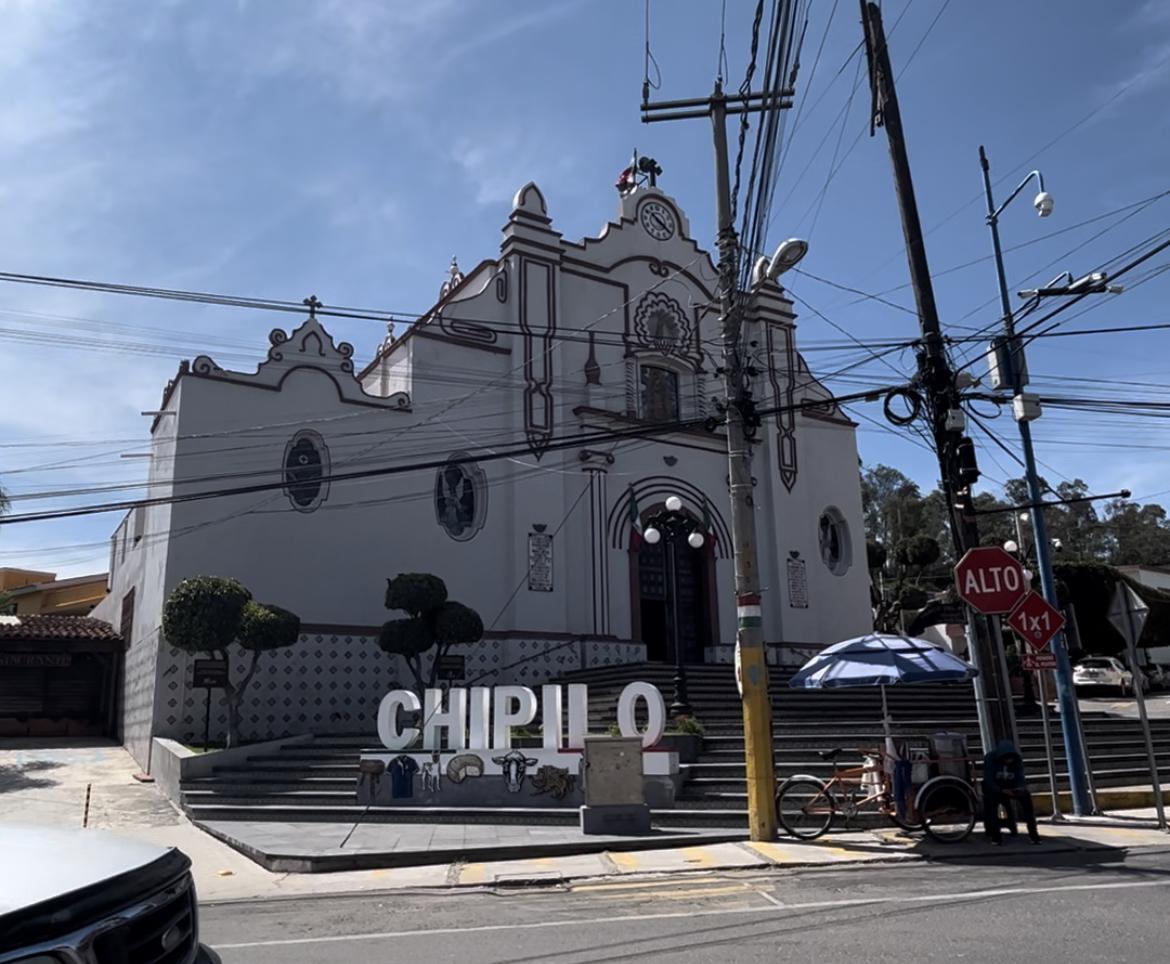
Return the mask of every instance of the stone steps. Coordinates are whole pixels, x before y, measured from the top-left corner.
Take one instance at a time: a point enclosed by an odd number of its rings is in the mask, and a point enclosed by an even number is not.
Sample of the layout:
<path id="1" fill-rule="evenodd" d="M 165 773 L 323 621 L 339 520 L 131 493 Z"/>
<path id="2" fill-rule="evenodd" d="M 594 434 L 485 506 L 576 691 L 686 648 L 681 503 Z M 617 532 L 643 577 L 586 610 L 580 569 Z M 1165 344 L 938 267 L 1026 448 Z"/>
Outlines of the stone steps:
<path id="1" fill-rule="evenodd" d="M 219 769 L 210 777 L 183 783 L 183 807 L 196 820 L 350 821 L 385 822 L 465 822 L 576 825 L 576 808 L 405 807 L 366 809 L 355 804 L 356 767 L 362 751 L 381 749 L 376 735 L 370 732 L 331 736 L 250 757 L 244 763 Z M 730 667 L 690 667 L 689 700 L 707 731 L 699 761 L 682 767 L 685 780 L 676 809 L 654 812 L 658 826 L 746 826 L 746 802 L 741 709 Z M 819 760 L 815 751 L 839 746 L 847 748 L 838 760 L 845 766 L 861 764 L 855 748 L 879 743 L 881 695 L 876 691 L 794 691 L 785 686 L 789 672 L 774 670 L 772 680 L 776 774 L 780 779 L 799 771 L 830 777 L 834 766 Z M 965 734 L 973 757 L 981 756 L 973 694 L 970 686 L 930 686 L 922 688 L 891 688 L 887 693 L 895 732 L 913 737 L 947 731 Z M 1145 784 L 1145 751 L 1137 721 L 1086 713 L 1084 726 L 1098 786 Z M 571 673 L 559 682 L 589 682 L 591 731 L 600 734 L 614 717 L 618 694 L 630 679 L 658 684 L 668 704 L 673 694 L 673 667 L 625 666 Z M 1037 717 L 1019 719 L 1022 749 L 1031 781 L 1038 787 L 1046 783 L 1042 727 Z M 1158 764 L 1170 783 L 1170 719 L 1153 722 Z M 1049 724 L 1061 771 L 1063 750 L 1059 718 L 1054 715 Z M 874 824 L 887 822 L 875 813 Z"/>

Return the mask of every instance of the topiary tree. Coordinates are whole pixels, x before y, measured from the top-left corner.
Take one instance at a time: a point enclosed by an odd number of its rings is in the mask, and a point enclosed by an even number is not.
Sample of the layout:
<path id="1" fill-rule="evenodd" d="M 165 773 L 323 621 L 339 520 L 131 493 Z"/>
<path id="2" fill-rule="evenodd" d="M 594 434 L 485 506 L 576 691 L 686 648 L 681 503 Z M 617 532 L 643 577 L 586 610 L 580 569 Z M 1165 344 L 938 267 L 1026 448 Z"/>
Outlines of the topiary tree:
<path id="1" fill-rule="evenodd" d="M 253 601 L 250 591 L 235 579 L 222 577 L 196 576 L 182 581 L 168 596 L 163 613 L 163 633 L 169 643 L 187 652 L 212 655 L 228 663 L 228 680 L 224 689 L 228 712 L 228 730 L 226 744 L 229 748 L 239 743 L 239 715 L 243 697 L 255 676 L 261 653 L 295 644 L 300 634 L 300 618 L 286 609 Z M 243 678 L 237 683 L 232 681 L 230 645 L 234 642 L 251 656 Z"/>
<path id="2" fill-rule="evenodd" d="M 413 677 L 416 691 L 422 701 L 425 689 L 435 686 L 440 659 L 455 645 L 477 642 L 482 639 L 484 628 L 480 616 L 472 608 L 448 599 L 447 587 L 440 577 L 424 573 L 403 573 L 388 581 L 385 599 L 386 609 L 405 611 L 409 617 L 390 620 L 383 625 L 378 644 L 388 654 L 402 656 Z M 434 652 L 427 672 L 422 670 L 422 656 L 433 648 Z"/>

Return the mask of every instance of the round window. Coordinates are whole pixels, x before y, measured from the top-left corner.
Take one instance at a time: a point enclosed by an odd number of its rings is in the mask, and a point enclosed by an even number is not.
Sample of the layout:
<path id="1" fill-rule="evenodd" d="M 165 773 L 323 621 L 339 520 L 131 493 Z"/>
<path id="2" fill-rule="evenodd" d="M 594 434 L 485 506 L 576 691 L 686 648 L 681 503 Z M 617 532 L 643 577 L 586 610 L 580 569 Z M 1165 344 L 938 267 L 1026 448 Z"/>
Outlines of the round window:
<path id="1" fill-rule="evenodd" d="M 301 430 L 290 440 L 285 449 L 283 471 L 285 491 L 293 508 L 301 512 L 312 512 L 327 498 L 329 486 L 328 480 L 330 463 L 328 450 L 319 434 L 311 430 Z"/>
<path id="2" fill-rule="evenodd" d="M 843 575 L 849 570 L 852 560 L 852 547 L 848 525 L 840 511 L 834 507 L 825 510 L 820 517 L 818 524 L 818 540 L 821 557 L 826 567 L 834 574 L 839 576 Z"/>
<path id="3" fill-rule="evenodd" d="M 436 520 L 452 539 L 463 541 L 471 539 L 480 531 L 486 518 L 487 500 L 486 474 L 475 463 L 463 461 L 468 457 L 463 453 L 456 453 L 448 463 L 438 469 L 435 484 L 435 504 Z"/>

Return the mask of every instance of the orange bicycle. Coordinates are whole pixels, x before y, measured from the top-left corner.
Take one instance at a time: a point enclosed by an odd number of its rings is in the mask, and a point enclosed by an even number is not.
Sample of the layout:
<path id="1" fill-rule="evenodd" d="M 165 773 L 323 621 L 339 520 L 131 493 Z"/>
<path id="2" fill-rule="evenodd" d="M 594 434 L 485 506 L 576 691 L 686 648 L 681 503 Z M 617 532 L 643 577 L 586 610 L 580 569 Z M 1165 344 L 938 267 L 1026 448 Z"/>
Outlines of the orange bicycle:
<path id="1" fill-rule="evenodd" d="M 882 750 L 861 748 L 864 763 L 861 767 L 841 768 L 835 764 L 832 776 L 827 782 L 813 775 L 799 774 L 784 781 L 778 789 L 776 800 L 778 821 L 787 832 L 798 839 L 814 840 L 829 830 L 838 816 L 844 817 L 845 826 L 863 810 L 870 809 L 888 818 L 905 831 L 924 831 L 938 842 L 953 843 L 967 839 L 975 826 L 978 810 L 978 798 L 969 780 L 950 774 L 933 776 L 914 792 L 912 809 L 907 799 L 905 810 L 899 814 L 883 762 L 885 755 Z M 823 761 L 835 761 L 843 747 L 817 753 Z"/>
<path id="2" fill-rule="evenodd" d="M 923 830 L 922 823 L 899 814 L 895 805 L 889 778 L 883 766 L 883 750 L 859 748 L 864 761 L 861 767 L 842 768 L 834 763 L 834 771 L 828 782 L 808 774 L 798 774 L 784 781 L 777 790 L 776 803 L 779 823 L 792 836 L 805 840 L 815 839 L 828 831 L 837 817 L 843 817 L 846 826 L 860 813 L 869 810 L 887 817 L 904 830 Z M 818 751 L 818 757 L 832 763 L 844 750 L 840 747 L 825 751 Z"/>

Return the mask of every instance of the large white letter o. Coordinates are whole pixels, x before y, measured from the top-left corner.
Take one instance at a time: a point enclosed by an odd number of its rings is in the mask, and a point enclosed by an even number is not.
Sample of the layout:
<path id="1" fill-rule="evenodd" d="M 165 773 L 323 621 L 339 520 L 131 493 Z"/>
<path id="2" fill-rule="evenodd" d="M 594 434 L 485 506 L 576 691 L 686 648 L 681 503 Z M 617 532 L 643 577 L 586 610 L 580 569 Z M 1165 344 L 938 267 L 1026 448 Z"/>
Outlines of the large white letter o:
<path id="1" fill-rule="evenodd" d="M 645 682 L 634 682 L 627 685 L 621 693 L 618 704 L 617 717 L 621 734 L 626 737 L 641 737 L 643 749 L 657 745 L 664 733 L 666 716 L 664 699 L 656 686 Z M 647 707 L 647 729 L 643 732 L 639 733 L 635 719 L 635 707 L 638 699 L 643 699 Z"/>

